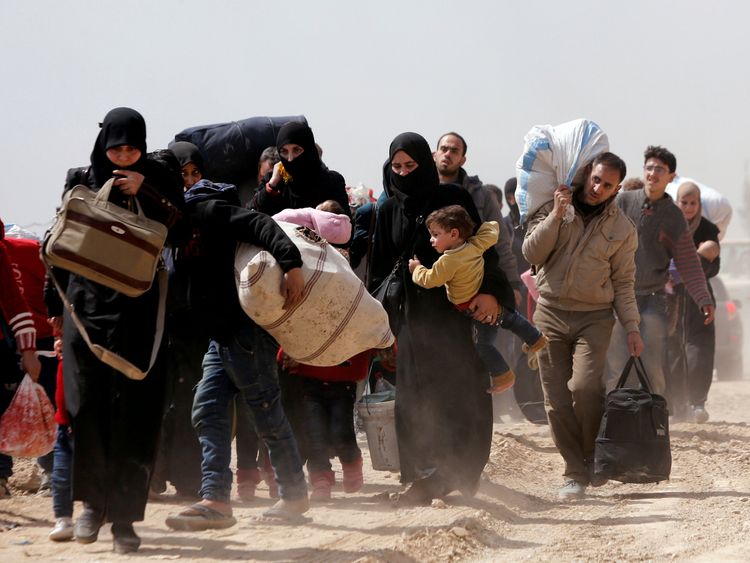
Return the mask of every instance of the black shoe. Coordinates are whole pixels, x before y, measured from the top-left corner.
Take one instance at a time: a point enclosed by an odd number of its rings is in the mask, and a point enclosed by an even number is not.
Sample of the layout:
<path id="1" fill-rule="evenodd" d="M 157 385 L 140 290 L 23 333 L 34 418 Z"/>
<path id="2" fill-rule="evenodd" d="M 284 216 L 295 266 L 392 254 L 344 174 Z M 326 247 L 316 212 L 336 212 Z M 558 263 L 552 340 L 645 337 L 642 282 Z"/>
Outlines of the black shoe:
<path id="1" fill-rule="evenodd" d="M 74 531 L 76 540 L 80 543 L 87 544 L 95 542 L 98 537 L 99 530 L 102 525 L 104 520 L 104 516 L 102 512 L 92 507 L 87 505 L 81 515 L 76 522 Z"/>
<path id="2" fill-rule="evenodd" d="M 135 532 L 132 523 L 112 523 L 113 547 L 114 552 L 120 554 L 124 554 L 136 552 L 139 548 L 141 543 L 141 539 Z"/>

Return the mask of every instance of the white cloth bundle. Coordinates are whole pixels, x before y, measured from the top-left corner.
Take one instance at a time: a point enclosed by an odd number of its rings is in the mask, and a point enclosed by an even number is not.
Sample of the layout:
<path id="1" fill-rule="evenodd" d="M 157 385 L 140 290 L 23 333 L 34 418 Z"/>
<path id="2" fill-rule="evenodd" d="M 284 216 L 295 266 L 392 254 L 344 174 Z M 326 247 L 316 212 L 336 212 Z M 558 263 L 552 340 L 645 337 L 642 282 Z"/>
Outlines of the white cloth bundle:
<path id="1" fill-rule="evenodd" d="M 607 135 L 592 121 L 583 118 L 557 125 L 535 125 L 524 137 L 524 149 L 516 164 L 517 186 L 515 195 L 523 222 L 544 204 L 552 200 L 555 190 L 562 184 L 570 186 L 579 171 L 593 161 L 595 157 L 609 150 Z"/>
<path id="2" fill-rule="evenodd" d="M 235 273 L 240 303 L 244 311 L 260 326 L 275 338 L 289 356 L 301 363 L 319 366 L 334 366 L 367 349 L 386 348 L 395 342 L 390 330 L 387 315 L 378 301 L 372 297 L 341 254 L 311 230 L 289 223 L 277 222 L 301 251 L 303 262 L 302 271 L 305 283 L 302 302 L 290 310 L 282 310 L 284 300 L 279 290 L 283 273 L 278 264 L 268 252 L 256 246 L 245 243 L 239 244 L 235 256 Z"/>

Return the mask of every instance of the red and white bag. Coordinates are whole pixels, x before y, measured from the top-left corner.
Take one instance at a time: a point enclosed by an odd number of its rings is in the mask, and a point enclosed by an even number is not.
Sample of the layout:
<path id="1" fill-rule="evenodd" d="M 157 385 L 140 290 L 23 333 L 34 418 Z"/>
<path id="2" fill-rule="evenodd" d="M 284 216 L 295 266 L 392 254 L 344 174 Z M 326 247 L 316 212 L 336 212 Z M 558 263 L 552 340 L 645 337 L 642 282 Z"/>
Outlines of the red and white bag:
<path id="1" fill-rule="evenodd" d="M 284 299 L 279 292 L 283 273 L 278 264 L 268 252 L 254 245 L 243 243 L 239 244 L 235 256 L 235 273 L 240 303 L 244 311 L 261 327 L 274 337 L 290 357 L 301 363 L 317 366 L 335 366 L 364 351 L 375 348 L 388 348 L 394 341 L 385 310 L 369 293 L 341 254 L 313 231 L 293 224 L 279 221 L 281 227 L 299 249 L 303 260 L 302 270 L 305 286 L 303 297 L 300 303 L 290 310 L 282 310 Z"/>
<path id="2" fill-rule="evenodd" d="M 42 386 L 33 382 L 29 375 L 25 375 L 7 409 L 0 419 L 0 452 L 15 457 L 38 457 L 49 453 L 54 447 L 57 424 L 54 419 L 54 409 Z"/>

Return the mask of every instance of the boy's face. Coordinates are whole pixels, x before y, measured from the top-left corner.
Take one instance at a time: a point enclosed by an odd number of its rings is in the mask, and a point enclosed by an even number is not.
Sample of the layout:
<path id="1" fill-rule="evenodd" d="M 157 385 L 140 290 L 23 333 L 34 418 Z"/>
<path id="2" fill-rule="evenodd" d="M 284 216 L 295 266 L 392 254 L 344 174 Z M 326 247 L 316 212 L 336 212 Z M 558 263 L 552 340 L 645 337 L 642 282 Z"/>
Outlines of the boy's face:
<path id="1" fill-rule="evenodd" d="M 666 186 L 674 179 L 675 173 L 670 172 L 667 164 L 656 158 L 649 158 L 644 165 L 644 182 L 646 187 L 651 192 L 662 193 L 666 190 Z"/>
<path id="2" fill-rule="evenodd" d="M 202 179 L 202 174 L 198 168 L 194 163 L 191 162 L 183 166 L 181 171 L 185 190 L 189 189 L 199 181 Z"/>
<path id="3" fill-rule="evenodd" d="M 428 227 L 431 236 L 430 238 L 430 242 L 432 246 L 437 252 L 441 254 L 448 250 L 454 249 L 464 242 L 460 239 L 458 229 L 454 229 L 446 230 L 436 223 L 432 223 Z"/>

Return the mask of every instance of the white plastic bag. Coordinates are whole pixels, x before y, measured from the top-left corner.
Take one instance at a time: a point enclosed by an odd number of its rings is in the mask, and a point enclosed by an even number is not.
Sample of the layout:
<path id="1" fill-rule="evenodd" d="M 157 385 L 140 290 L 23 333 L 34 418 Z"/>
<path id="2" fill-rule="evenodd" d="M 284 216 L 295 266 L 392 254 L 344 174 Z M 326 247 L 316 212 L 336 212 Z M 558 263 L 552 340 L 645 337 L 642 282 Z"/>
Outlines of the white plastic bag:
<path id="1" fill-rule="evenodd" d="M 579 171 L 593 161 L 595 157 L 609 150 L 608 138 L 595 122 L 585 119 L 578 119 L 555 126 L 549 125 L 535 125 L 524 137 L 524 149 L 516 164 L 517 186 L 515 195 L 523 222 L 543 205 L 552 200 L 555 190 L 562 184 L 570 186 Z"/>
<path id="2" fill-rule="evenodd" d="M 719 236 L 720 241 L 725 235 L 733 214 L 733 210 L 729 199 L 718 191 L 697 181 L 690 178 L 676 176 L 672 182 L 667 186 L 667 191 L 672 198 L 676 200 L 678 188 L 682 183 L 691 182 L 695 184 L 699 187 L 701 194 L 701 199 L 702 215 L 707 219 L 717 225 L 720 231 Z"/>
<path id="3" fill-rule="evenodd" d="M 260 326 L 272 335 L 290 357 L 301 363 L 318 366 L 334 366 L 365 350 L 389 347 L 395 340 L 390 330 L 387 315 L 380 304 L 366 290 L 360 279 L 352 271 L 347 261 L 337 250 L 308 229 L 279 221 L 278 223 L 299 249 L 303 260 L 302 270 L 305 286 L 302 302 L 291 310 L 282 310 L 284 300 L 279 290 L 283 273 L 278 264 L 268 252 L 251 244 L 239 243 L 235 257 L 235 273 L 240 303 L 244 311 Z"/>
<path id="4" fill-rule="evenodd" d="M 54 417 L 54 409 L 43 388 L 38 384 L 33 382 L 29 375 L 25 375 L 18 387 L 10 404 L 0 419 L 0 452 L 16 457 L 39 457 L 52 451 L 55 442 L 56 424 Z"/>

